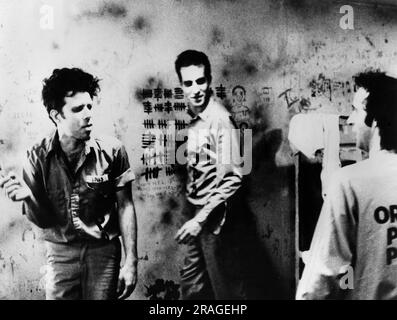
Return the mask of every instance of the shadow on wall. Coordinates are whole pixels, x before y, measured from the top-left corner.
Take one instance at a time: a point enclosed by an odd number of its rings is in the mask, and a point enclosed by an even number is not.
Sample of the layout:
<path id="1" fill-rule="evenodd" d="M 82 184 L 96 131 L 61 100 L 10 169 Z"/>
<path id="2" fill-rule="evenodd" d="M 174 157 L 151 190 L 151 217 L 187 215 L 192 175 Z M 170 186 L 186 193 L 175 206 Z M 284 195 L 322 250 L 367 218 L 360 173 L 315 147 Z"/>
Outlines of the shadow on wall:
<path id="1" fill-rule="evenodd" d="M 245 284 L 245 291 L 249 300 L 272 299 L 280 299 L 281 295 L 275 281 L 277 278 L 273 272 L 274 268 L 268 251 L 263 245 L 257 231 L 258 227 L 255 222 L 254 212 L 250 208 L 247 203 L 245 195 L 246 191 L 244 187 L 235 198 L 232 204 L 234 208 L 234 217 L 229 217 L 229 221 L 233 220 L 233 236 L 230 241 L 230 245 L 232 249 L 239 248 L 235 251 L 239 253 L 237 256 L 238 260 L 233 264 L 233 268 L 238 269 Z M 228 227 L 225 225 L 225 229 Z"/>
<path id="2" fill-rule="evenodd" d="M 253 168 L 251 173 L 244 182 L 242 190 L 242 197 L 245 202 L 242 212 L 248 226 L 247 237 L 244 238 L 244 245 L 247 258 L 247 268 L 248 282 L 251 294 L 251 299 L 292 299 L 294 292 L 293 253 L 293 239 L 289 242 L 279 242 L 283 234 L 293 234 L 293 225 L 284 224 L 286 214 L 292 214 L 294 202 L 290 195 L 294 192 L 285 193 L 285 188 L 293 188 L 293 167 L 277 167 L 275 163 L 275 155 L 282 143 L 282 129 L 273 129 L 261 134 L 256 140 L 257 141 L 253 147 Z M 287 251 L 283 250 L 282 246 L 287 246 Z"/>
<path id="3" fill-rule="evenodd" d="M 256 142 L 253 151 L 253 171 L 244 181 L 241 190 L 229 201 L 230 211 L 222 231 L 227 234 L 225 239 L 227 243 L 225 250 L 232 250 L 236 260 L 230 265 L 234 268 L 230 272 L 244 281 L 245 286 L 244 290 L 249 300 L 272 299 L 289 299 L 293 294 L 290 283 L 293 278 L 293 268 L 290 275 L 284 273 L 290 271 L 289 266 L 293 264 L 292 256 L 279 257 L 286 251 L 281 248 L 285 243 L 278 242 L 282 237 L 282 232 L 293 234 L 287 230 L 283 230 L 282 216 L 292 211 L 280 196 L 289 180 L 285 178 L 293 174 L 293 168 L 277 167 L 275 163 L 275 155 L 282 143 L 282 129 L 275 129 L 264 132 L 258 132 Z M 179 277 L 173 280 L 166 277 L 164 273 L 164 267 L 176 266 L 174 261 L 163 262 L 149 266 L 145 271 L 153 281 L 145 284 L 145 296 L 151 300 L 173 300 L 180 299 L 179 288 Z M 182 195 L 180 206 L 183 208 L 179 217 L 172 223 L 179 225 L 189 219 L 191 214 L 187 208 L 186 200 Z M 186 180 L 186 166 L 176 166 L 176 174 L 183 184 Z M 274 232 L 268 233 L 266 227 L 269 223 L 273 224 Z M 266 208 L 266 204 L 273 201 L 275 207 Z M 166 248 L 165 253 L 172 248 Z M 287 199 L 291 197 L 287 194 Z"/>

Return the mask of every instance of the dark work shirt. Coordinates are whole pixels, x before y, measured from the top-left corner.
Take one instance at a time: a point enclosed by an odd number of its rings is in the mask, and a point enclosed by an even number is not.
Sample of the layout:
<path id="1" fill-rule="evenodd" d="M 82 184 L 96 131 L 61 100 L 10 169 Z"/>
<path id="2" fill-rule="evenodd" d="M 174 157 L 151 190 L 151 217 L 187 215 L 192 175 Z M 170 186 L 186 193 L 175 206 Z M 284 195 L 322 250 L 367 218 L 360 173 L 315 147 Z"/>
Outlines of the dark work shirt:
<path id="1" fill-rule="evenodd" d="M 32 200 L 24 201 L 23 206 L 23 213 L 34 223 L 42 229 L 44 240 L 59 243 L 64 243 L 84 239 L 113 239 L 120 234 L 119 229 L 116 192 L 130 183 L 135 178 L 130 166 L 127 153 L 120 141 L 110 137 L 92 138 L 87 141 L 74 170 L 69 165 L 65 155 L 61 148 L 57 131 L 55 133 L 44 139 L 27 153 L 27 159 L 23 172 L 23 179 L 31 190 L 33 195 Z"/>

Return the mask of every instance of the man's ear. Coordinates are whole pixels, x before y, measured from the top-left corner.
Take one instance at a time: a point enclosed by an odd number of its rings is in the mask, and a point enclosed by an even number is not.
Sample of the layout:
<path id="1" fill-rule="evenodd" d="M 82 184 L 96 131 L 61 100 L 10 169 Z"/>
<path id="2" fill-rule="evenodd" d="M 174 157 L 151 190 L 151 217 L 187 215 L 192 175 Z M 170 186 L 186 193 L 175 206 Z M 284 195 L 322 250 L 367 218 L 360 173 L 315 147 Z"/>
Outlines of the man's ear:
<path id="1" fill-rule="evenodd" d="M 60 113 L 57 110 L 53 109 L 50 112 L 50 117 L 57 125 L 59 122 Z"/>

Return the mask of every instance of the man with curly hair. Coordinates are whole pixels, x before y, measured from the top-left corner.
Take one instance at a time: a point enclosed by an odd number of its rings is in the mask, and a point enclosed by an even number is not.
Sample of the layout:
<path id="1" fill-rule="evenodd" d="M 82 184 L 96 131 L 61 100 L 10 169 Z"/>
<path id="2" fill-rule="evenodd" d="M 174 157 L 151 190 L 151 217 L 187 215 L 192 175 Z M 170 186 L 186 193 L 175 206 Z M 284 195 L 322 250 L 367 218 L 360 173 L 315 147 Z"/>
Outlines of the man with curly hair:
<path id="1" fill-rule="evenodd" d="M 116 138 L 91 136 L 94 99 L 99 90 L 98 79 L 78 68 L 54 69 L 51 76 L 45 80 L 42 92 L 43 102 L 56 129 L 51 135 L 32 147 L 28 152 L 22 179 L 13 172 L 0 176 L 0 187 L 4 187 L 9 198 L 14 201 L 23 201 L 23 212 L 27 218 L 41 229 L 47 252 L 46 299 L 87 299 L 94 300 L 126 298 L 133 292 L 137 280 L 136 217 L 132 198 L 131 183 L 134 178 L 124 146 Z M 125 260 L 120 270 L 121 248 L 119 236 L 121 234 Z"/>

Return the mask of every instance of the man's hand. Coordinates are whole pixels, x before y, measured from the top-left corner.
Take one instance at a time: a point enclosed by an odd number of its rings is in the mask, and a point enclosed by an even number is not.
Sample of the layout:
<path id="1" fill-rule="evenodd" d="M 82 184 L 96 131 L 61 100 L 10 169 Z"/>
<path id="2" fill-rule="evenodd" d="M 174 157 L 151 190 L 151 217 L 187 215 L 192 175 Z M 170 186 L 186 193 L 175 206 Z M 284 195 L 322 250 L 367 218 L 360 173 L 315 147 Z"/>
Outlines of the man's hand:
<path id="1" fill-rule="evenodd" d="M 197 235 L 198 236 L 202 229 L 202 227 L 199 222 L 198 222 L 193 218 L 185 223 L 178 231 L 175 237 L 175 240 L 180 244 L 186 244 L 196 239 Z"/>
<path id="2" fill-rule="evenodd" d="M 31 192 L 28 186 L 24 183 L 22 179 L 18 177 L 15 173 L 11 171 L 7 176 L 0 175 L 0 188 L 4 188 L 6 196 L 9 198 L 14 201 L 20 201 L 28 199 L 31 195 Z"/>
<path id="3" fill-rule="evenodd" d="M 118 282 L 118 286 L 117 291 L 118 299 L 125 299 L 129 297 L 131 295 L 135 288 L 137 281 L 137 266 L 133 264 L 124 264 L 120 271 Z"/>

